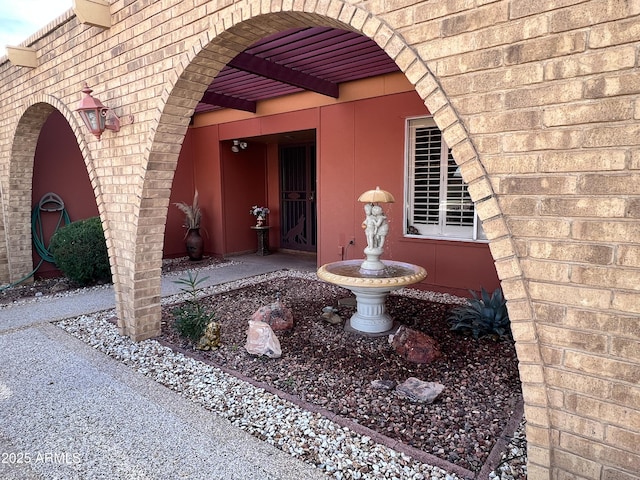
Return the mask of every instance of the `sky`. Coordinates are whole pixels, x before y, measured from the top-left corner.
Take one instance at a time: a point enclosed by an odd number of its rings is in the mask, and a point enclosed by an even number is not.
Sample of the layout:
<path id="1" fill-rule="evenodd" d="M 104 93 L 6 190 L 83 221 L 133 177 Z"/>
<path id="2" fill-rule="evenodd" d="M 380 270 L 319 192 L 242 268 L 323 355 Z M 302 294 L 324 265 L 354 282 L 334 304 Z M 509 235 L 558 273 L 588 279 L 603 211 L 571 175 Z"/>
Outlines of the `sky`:
<path id="1" fill-rule="evenodd" d="M 17 45 L 58 17 L 68 10 L 72 8 L 72 0 L 0 0 L 0 56 L 6 55 L 6 45 Z"/>

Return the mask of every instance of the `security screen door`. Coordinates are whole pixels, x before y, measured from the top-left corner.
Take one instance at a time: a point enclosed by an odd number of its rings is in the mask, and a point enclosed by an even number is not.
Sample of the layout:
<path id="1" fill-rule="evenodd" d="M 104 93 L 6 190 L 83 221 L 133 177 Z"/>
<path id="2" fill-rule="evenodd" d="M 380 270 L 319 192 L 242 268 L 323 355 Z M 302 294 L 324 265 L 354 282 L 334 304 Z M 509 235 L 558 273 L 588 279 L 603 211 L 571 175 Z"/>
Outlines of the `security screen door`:
<path id="1" fill-rule="evenodd" d="M 279 147 L 280 171 L 281 207 L 281 248 L 315 252 L 317 236 L 316 231 L 316 200 L 315 196 L 316 176 L 316 149 L 315 144 L 289 145 Z"/>

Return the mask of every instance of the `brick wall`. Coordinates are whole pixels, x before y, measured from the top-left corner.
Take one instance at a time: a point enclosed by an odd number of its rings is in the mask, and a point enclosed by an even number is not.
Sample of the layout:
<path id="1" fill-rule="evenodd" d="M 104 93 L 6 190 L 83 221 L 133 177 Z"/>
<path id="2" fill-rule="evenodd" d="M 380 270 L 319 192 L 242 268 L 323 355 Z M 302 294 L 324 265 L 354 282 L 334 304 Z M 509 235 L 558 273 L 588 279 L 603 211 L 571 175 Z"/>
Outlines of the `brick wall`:
<path id="1" fill-rule="evenodd" d="M 112 0 L 112 28 L 104 29 L 80 24 L 71 11 L 25 42 L 36 47 L 39 66 L 32 70 L 0 61 L 0 195 L 0 281 L 15 280 L 31 270 L 29 213 L 35 141 L 48 113 L 55 107 L 67 118 L 83 154 L 105 228 L 110 253 L 121 333 L 140 339 L 155 335 L 159 328 L 160 267 L 164 227 L 173 173 L 189 119 L 206 86 L 232 56 L 266 34 L 301 25 L 323 25 L 354 29 L 372 38 L 395 60 L 422 97 L 452 148 L 482 218 L 508 303 L 518 353 L 526 407 L 530 479 L 640 479 L 640 321 L 640 242 L 640 121 L 640 3 L 636 0 L 426 0 L 372 0 L 357 3 L 327 0 L 162 2 Z M 134 115 L 136 121 L 116 134 L 107 131 L 100 142 L 81 128 L 74 110 L 85 80 L 95 89 L 95 95 L 121 115 Z"/>

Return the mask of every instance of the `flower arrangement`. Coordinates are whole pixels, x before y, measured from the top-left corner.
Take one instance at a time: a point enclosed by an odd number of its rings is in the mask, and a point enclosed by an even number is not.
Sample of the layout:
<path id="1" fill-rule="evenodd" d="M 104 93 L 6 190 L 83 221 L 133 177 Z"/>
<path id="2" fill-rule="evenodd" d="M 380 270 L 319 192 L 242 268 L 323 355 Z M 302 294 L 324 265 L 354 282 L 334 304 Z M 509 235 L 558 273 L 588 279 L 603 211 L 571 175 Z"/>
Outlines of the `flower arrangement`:
<path id="1" fill-rule="evenodd" d="M 252 206 L 249 213 L 257 217 L 264 219 L 270 212 L 269 208 L 255 205 L 253 206 Z"/>
<path id="2" fill-rule="evenodd" d="M 181 202 L 175 203 L 178 209 L 180 209 L 185 215 L 185 221 L 184 226 L 189 230 L 196 229 L 200 228 L 201 215 L 201 211 L 198 204 L 198 191 L 196 190 L 194 195 L 193 202 L 191 205 Z"/>

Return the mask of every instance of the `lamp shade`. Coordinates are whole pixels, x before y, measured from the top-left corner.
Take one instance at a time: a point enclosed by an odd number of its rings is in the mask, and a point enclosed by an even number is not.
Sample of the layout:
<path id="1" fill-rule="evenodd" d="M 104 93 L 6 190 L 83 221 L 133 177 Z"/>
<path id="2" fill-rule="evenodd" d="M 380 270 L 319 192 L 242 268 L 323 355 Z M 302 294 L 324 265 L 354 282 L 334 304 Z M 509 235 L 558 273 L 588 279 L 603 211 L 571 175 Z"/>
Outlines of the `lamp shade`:
<path id="1" fill-rule="evenodd" d="M 359 202 L 368 203 L 394 203 L 395 201 L 394 197 L 390 192 L 383 190 L 382 191 L 378 185 L 375 190 L 369 190 L 360 195 L 358 199 Z"/>

